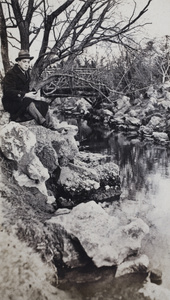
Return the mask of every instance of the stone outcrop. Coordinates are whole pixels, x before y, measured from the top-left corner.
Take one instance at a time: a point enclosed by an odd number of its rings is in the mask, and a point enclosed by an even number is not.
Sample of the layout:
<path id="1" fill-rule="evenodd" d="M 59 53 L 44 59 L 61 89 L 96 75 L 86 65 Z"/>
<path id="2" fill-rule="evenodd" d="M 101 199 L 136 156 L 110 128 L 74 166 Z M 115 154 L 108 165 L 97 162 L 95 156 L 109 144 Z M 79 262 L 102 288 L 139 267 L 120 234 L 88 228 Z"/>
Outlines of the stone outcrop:
<path id="1" fill-rule="evenodd" d="M 132 99 L 126 96 L 118 97 L 114 96 L 114 101 L 109 103 L 103 101 L 98 108 L 86 110 L 85 115 L 81 116 L 87 121 L 87 125 L 93 130 L 89 134 L 88 140 L 93 140 L 97 136 L 101 138 L 107 139 L 109 135 L 109 131 L 112 132 L 123 132 L 126 134 L 133 135 L 137 136 L 142 139 L 148 139 L 148 136 L 153 142 L 160 143 L 168 143 L 170 135 L 170 118 L 169 114 L 170 108 L 170 103 L 169 82 L 167 82 L 161 86 L 155 88 L 151 85 L 146 92 L 138 96 L 138 98 Z M 157 134 L 164 133 L 161 138 L 157 138 Z"/>
<path id="2" fill-rule="evenodd" d="M 80 266 L 84 263 L 81 257 L 81 246 L 77 244 L 65 230 L 61 232 L 61 226 L 55 226 L 48 224 L 45 229 L 43 223 L 51 217 L 51 213 L 62 207 L 67 207 L 71 208 L 83 201 L 87 202 L 91 199 L 98 201 L 102 201 L 105 199 L 111 199 L 116 195 L 120 195 L 120 186 L 119 169 L 117 165 L 107 162 L 108 157 L 103 155 L 93 154 L 92 155 L 80 153 L 76 139 L 77 129 L 76 125 L 69 125 L 65 122 L 61 123 L 57 131 L 52 131 L 41 126 L 36 125 L 34 121 L 22 123 L 10 122 L 1 126 L 0 144 L 1 152 L 3 159 L 1 164 L 2 170 L 1 192 L 5 201 L 5 211 L 9 217 L 6 224 L 15 225 L 16 232 L 20 238 L 28 240 L 30 245 L 35 249 L 39 251 L 46 257 L 52 250 L 56 263 L 66 264 L 71 267 Z M 43 247 L 38 247 L 44 239 L 48 238 L 48 242 L 43 243 Z M 65 252 L 64 245 L 67 245 L 67 254 L 63 255 Z M 27 216 L 31 215 L 31 220 Z M 87 256 L 85 260 L 89 259 L 87 255 Z"/>
<path id="3" fill-rule="evenodd" d="M 27 128 L 15 122 L 11 122 L 7 125 L 5 125 L 1 128 L 0 143 L 0 147 L 2 152 L 8 160 L 13 160 L 17 165 L 16 171 L 15 169 L 13 173 L 16 180 L 20 186 L 36 187 L 38 189 L 44 194 L 47 195 L 47 192 L 45 184 L 46 181 L 49 177 L 48 171 L 42 164 L 36 155 L 34 149 L 35 149 L 36 139 L 35 135 Z"/>
<path id="4" fill-rule="evenodd" d="M 122 226 L 118 218 L 117 217 L 109 216 L 101 207 L 93 201 L 77 205 L 69 214 L 52 217 L 49 221 L 50 223 L 59 225 L 70 235 L 74 235 L 81 245 L 86 253 L 92 260 L 97 267 L 118 265 L 125 261 L 129 256 L 136 255 L 141 246 L 141 242 L 143 238 L 149 231 L 149 227 L 140 219 L 136 219 L 130 222 L 129 224 Z M 68 252 L 65 244 L 65 251 Z M 147 270 L 147 262 L 146 265 L 145 263 Z M 140 264 L 139 260 L 138 264 Z"/>
<path id="5" fill-rule="evenodd" d="M 107 266 L 119 266 L 133 255 L 138 255 L 142 239 L 148 232 L 148 227 L 141 219 L 129 220 L 127 224 L 122 224 L 118 217 L 109 216 L 98 202 L 106 200 L 111 201 L 121 194 L 120 185 L 119 169 L 117 165 L 109 161 L 108 155 L 92 154 L 79 151 L 79 145 L 75 138 L 78 131 L 77 126 L 62 122 L 56 124 L 57 130 L 53 131 L 37 125 L 33 121 L 22 123 L 11 122 L 1 125 L 0 145 L 2 158 L 1 165 L 3 170 L 2 183 L 0 187 L 3 200 L 5 219 L 5 229 L 13 225 L 19 238 L 23 239 L 47 261 L 52 261 L 57 265 L 65 266 L 73 268 L 84 266 L 90 262 L 98 267 Z M 107 120 L 112 116 L 106 108 L 103 112 Z M 131 122 L 138 126 L 138 122 L 132 117 Z"/>
<path id="6" fill-rule="evenodd" d="M 91 199 L 101 201 L 105 199 L 110 198 L 120 194 L 120 189 L 119 168 L 113 163 L 105 163 L 101 158 L 97 159 L 98 156 L 94 159 L 95 155 L 88 162 L 80 160 L 83 155 L 79 155 L 79 151 L 77 143 L 74 137 L 77 132 L 77 127 L 72 125 L 68 125 L 64 128 L 60 127 L 59 131 L 52 131 L 41 126 L 31 125 L 26 126 L 15 122 L 11 122 L 3 126 L 1 130 L 0 144 L 1 150 L 7 159 L 14 161 L 17 165 L 13 173 L 14 177 L 20 186 L 33 187 L 37 188 L 41 192 L 48 197 L 52 195 L 57 199 L 60 197 L 66 198 L 65 207 L 70 206 L 70 201 L 67 206 L 67 202 L 70 198 L 72 201 L 72 205 Z M 61 202 L 58 203 L 61 207 Z M 97 162 L 94 164 L 94 160 Z"/>

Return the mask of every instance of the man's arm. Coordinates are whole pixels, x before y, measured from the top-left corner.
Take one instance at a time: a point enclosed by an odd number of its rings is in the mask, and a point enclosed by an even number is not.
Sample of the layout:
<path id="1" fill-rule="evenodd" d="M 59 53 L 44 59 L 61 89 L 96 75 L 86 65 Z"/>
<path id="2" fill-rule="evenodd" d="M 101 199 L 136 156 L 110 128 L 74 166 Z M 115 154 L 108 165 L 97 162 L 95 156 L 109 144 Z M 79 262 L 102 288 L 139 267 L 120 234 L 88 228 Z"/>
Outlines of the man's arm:
<path id="1" fill-rule="evenodd" d="M 16 80 L 17 80 L 12 73 L 8 72 L 3 80 L 3 93 L 5 97 L 14 98 L 16 100 L 21 101 L 23 98 L 25 94 L 26 93 L 17 89 L 17 85 Z"/>
<path id="2" fill-rule="evenodd" d="M 22 91 L 17 89 L 17 81 L 16 83 L 17 78 L 11 73 L 9 73 L 11 72 L 7 73 L 3 81 L 3 93 L 5 97 L 14 98 L 16 100 L 21 101 L 26 97 L 36 100 L 35 99 L 36 92 L 28 92 L 26 93 Z"/>

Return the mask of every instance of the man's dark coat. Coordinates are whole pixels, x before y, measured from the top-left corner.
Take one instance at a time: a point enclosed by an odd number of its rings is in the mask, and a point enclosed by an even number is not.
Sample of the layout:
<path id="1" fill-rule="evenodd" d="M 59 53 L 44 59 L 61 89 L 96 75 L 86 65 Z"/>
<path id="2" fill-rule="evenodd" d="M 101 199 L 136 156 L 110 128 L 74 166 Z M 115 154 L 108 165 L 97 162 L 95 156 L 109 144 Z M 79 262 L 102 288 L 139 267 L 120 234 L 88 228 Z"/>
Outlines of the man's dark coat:
<path id="1" fill-rule="evenodd" d="M 26 114 L 27 109 L 28 105 L 32 102 L 34 102 L 39 111 L 41 112 L 44 117 L 47 112 L 48 108 L 48 107 L 47 103 L 40 101 L 35 101 L 29 98 L 24 98 L 24 96 L 29 90 L 30 76 L 28 71 L 24 73 L 16 63 L 13 68 L 7 72 L 2 82 L 3 93 L 2 102 L 3 105 L 5 110 L 10 113 L 11 119 L 12 120 L 17 120 L 19 116 L 22 120 L 29 119 L 30 119 Z M 25 118 L 24 116 L 25 113 Z"/>

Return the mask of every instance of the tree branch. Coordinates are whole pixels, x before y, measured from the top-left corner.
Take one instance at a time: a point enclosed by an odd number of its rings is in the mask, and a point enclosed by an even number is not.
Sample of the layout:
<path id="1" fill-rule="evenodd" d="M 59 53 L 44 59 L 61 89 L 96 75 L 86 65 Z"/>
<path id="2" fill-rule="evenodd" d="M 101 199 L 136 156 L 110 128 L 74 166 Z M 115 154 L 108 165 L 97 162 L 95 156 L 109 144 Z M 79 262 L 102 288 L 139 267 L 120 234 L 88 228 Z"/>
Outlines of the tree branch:
<path id="1" fill-rule="evenodd" d="M 67 0 L 66 2 L 57 9 L 54 11 L 49 15 L 46 18 L 44 26 L 45 26 L 44 30 L 44 34 L 42 42 L 42 44 L 39 54 L 40 57 L 44 52 L 45 54 L 48 44 L 50 31 L 54 20 L 56 18 L 72 4 L 75 0 Z"/>

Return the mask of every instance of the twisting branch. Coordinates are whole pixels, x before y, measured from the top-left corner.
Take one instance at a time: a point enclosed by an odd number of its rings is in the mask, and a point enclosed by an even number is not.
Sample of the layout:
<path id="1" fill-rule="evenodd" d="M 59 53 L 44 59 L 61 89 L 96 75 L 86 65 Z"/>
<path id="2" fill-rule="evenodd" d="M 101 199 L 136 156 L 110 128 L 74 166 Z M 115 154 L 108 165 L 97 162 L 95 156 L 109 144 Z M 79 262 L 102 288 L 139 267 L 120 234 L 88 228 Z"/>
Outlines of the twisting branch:
<path id="1" fill-rule="evenodd" d="M 126 25 L 122 28 L 120 33 L 124 33 L 128 31 L 131 26 L 140 19 L 143 14 L 147 12 L 145 11 L 147 11 L 150 4 L 152 0 L 149 0 L 147 4 L 146 5 L 134 19 L 130 19 L 127 25 Z"/>
<path id="2" fill-rule="evenodd" d="M 44 34 L 42 42 L 42 45 L 40 50 L 39 55 L 40 56 L 44 53 L 46 52 L 48 44 L 51 28 L 55 18 L 57 18 L 61 13 L 67 9 L 67 7 L 71 5 L 75 0 L 67 0 L 66 2 L 54 11 L 49 15 L 46 17 L 44 26 L 45 26 Z"/>
<path id="3" fill-rule="evenodd" d="M 147 3 L 141 11 L 135 17 L 136 5 L 134 1 L 134 7 L 131 16 L 126 24 L 123 20 L 118 20 L 115 18 L 116 10 L 119 1 L 115 0 L 91 0 L 87 1 L 81 0 L 65 0 L 61 2 L 57 0 L 50 8 L 48 0 L 9 0 L 0 2 L 3 4 L 7 12 L 6 26 L 17 26 L 20 34 L 20 42 L 22 48 L 27 49 L 33 44 L 42 28 L 44 31 L 43 37 L 39 49 L 39 56 L 36 62 L 33 70 L 35 75 L 33 79 L 34 81 L 39 79 L 44 69 L 52 62 L 54 63 L 70 57 L 74 58 L 86 48 L 101 42 L 108 42 L 118 44 L 125 44 L 125 42 L 128 37 L 129 33 L 139 26 L 141 26 L 136 23 L 147 10 L 152 0 L 147 0 Z M 35 32 L 30 29 L 34 27 L 32 23 L 35 19 Z M 38 15 L 42 19 L 37 26 Z M 53 40 L 50 38 L 52 33 L 54 38 Z M 29 37 L 34 32 L 34 36 Z M 14 18 L 17 20 L 15 24 Z"/>

